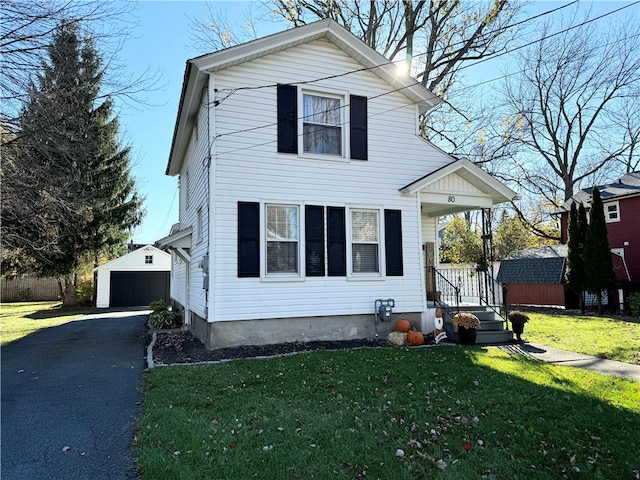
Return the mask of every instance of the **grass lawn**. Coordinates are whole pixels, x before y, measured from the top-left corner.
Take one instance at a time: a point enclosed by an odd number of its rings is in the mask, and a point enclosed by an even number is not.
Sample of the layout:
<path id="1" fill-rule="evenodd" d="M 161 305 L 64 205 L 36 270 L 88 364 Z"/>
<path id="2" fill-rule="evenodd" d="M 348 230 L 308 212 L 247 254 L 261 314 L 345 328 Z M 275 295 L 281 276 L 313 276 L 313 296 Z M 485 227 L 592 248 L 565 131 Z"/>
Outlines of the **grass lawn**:
<path id="1" fill-rule="evenodd" d="M 60 302 L 19 302 L 17 303 L 5 303 L 0 305 L 0 333 L 1 345 L 4 345 L 24 337 L 41 329 L 59 325 L 76 319 L 95 310 L 91 307 L 65 308 L 63 309 Z"/>
<path id="2" fill-rule="evenodd" d="M 386 480 L 421 479 L 634 479 L 640 469 L 640 383 L 566 367 L 553 366 L 491 348 L 444 345 L 440 347 L 364 349 L 334 352 L 320 351 L 264 360 L 239 360 L 214 365 L 157 368 L 146 372 L 143 403 L 137 425 L 136 450 L 142 479 L 382 479 Z"/>
<path id="3" fill-rule="evenodd" d="M 634 317 L 616 318 L 612 317 L 556 315 L 528 313 L 531 321 L 525 324 L 523 338 L 531 342 L 538 343 L 557 348 L 640 365 L 640 318 Z"/>

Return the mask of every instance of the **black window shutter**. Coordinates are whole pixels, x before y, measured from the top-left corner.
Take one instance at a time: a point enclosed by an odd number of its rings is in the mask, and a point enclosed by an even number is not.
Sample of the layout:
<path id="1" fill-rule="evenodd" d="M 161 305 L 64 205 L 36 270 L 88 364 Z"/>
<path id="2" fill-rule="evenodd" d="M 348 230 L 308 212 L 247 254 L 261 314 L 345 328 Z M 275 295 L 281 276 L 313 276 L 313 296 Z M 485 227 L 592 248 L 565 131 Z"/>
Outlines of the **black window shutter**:
<path id="1" fill-rule="evenodd" d="M 298 153 L 297 128 L 297 87 L 292 85 L 277 85 L 277 146 L 278 152 L 285 153 Z"/>
<path id="2" fill-rule="evenodd" d="M 259 277 L 260 273 L 259 234 L 259 203 L 255 202 L 238 202 L 238 277 Z"/>
<path id="3" fill-rule="evenodd" d="M 403 276 L 403 261 L 402 238 L 401 210 L 384 210 L 385 220 L 385 244 L 386 266 L 386 276 Z"/>
<path id="4" fill-rule="evenodd" d="M 327 214 L 328 274 L 330 276 L 346 276 L 346 242 L 345 219 L 345 207 L 327 207 Z"/>
<path id="5" fill-rule="evenodd" d="M 305 252 L 306 276 L 325 276 L 324 233 L 324 207 L 308 205 L 305 208 Z"/>
<path id="6" fill-rule="evenodd" d="M 350 95 L 350 143 L 351 159 L 364 160 L 368 160 L 367 121 L 367 97 Z"/>

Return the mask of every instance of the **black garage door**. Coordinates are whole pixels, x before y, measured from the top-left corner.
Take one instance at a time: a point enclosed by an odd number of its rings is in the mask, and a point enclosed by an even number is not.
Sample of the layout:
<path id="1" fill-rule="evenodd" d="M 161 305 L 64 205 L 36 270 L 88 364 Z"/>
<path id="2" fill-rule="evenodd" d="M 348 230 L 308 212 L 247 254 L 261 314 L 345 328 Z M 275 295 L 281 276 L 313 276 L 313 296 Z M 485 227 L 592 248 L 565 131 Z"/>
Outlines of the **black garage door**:
<path id="1" fill-rule="evenodd" d="M 170 272 L 115 271 L 112 271 L 110 281 L 110 307 L 148 306 L 154 300 L 164 299 L 167 303 L 169 302 L 170 288 Z"/>

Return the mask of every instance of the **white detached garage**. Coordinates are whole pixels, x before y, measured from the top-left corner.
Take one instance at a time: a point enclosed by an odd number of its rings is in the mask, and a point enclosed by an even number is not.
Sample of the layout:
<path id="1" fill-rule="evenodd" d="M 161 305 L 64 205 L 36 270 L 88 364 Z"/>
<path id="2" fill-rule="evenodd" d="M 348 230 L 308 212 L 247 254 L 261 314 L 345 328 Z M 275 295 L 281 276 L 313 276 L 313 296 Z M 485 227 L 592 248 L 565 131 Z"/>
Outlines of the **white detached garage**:
<path id="1" fill-rule="evenodd" d="M 139 306 L 145 306 L 155 300 L 163 299 L 169 303 L 170 285 L 171 255 L 151 245 L 147 245 L 94 269 L 96 276 L 96 308 L 103 308 Z"/>

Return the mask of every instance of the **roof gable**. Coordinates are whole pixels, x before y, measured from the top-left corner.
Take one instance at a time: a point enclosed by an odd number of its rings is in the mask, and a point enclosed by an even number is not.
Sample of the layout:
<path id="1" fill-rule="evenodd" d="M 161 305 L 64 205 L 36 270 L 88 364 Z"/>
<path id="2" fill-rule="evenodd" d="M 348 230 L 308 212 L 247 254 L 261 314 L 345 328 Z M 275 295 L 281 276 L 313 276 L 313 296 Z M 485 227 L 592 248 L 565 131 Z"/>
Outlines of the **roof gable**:
<path id="1" fill-rule="evenodd" d="M 443 102 L 442 100 L 408 75 L 398 75 L 397 66 L 331 19 L 326 19 L 277 33 L 239 45 L 188 60 L 186 64 L 181 95 L 166 174 L 177 175 L 189 140 L 189 135 L 200 105 L 200 96 L 210 74 L 294 47 L 322 39 L 330 42 L 362 65 L 362 70 L 368 70 L 390 85 L 390 89 L 400 92 L 419 108 L 420 114 Z M 328 72 L 328 74 L 344 75 L 351 72 Z"/>
<path id="2" fill-rule="evenodd" d="M 94 271 L 99 269 L 118 270 L 118 269 L 127 270 L 132 267 L 144 265 L 145 256 L 152 255 L 165 262 L 161 262 L 155 261 L 154 264 L 156 267 L 161 266 L 166 262 L 167 270 L 170 268 L 171 255 L 151 245 L 147 245 L 108 262 L 94 269 Z"/>
<path id="3" fill-rule="evenodd" d="M 516 198 L 516 193 L 498 181 L 479 167 L 466 159 L 458 159 L 447 165 L 424 176 L 400 189 L 401 193 L 412 194 L 422 190 L 445 188 L 449 188 L 449 183 L 466 183 L 469 190 L 484 194 L 490 196 L 495 204 L 512 200 Z"/>

